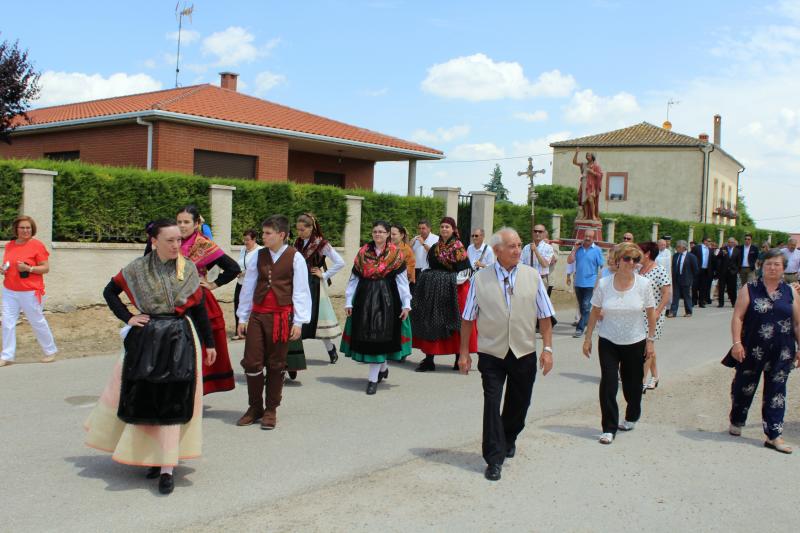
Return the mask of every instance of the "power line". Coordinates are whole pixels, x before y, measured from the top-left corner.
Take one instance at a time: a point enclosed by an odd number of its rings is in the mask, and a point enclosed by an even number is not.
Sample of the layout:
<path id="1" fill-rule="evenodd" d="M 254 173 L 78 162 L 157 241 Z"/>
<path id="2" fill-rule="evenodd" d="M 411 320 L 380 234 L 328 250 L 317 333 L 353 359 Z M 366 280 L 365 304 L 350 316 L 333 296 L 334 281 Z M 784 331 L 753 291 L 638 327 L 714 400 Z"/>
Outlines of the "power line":
<path id="1" fill-rule="evenodd" d="M 419 162 L 435 162 L 439 164 L 444 163 L 464 163 L 487 162 L 520 159 L 526 159 L 530 157 L 547 156 L 552 154 L 552 152 L 546 152 L 548 153 L 532 154 L 521 156 L 517 156 L 497 158 L 484 159 L 468 160 L 452 160 L 446 159 L 431 161 L 433 160 L 419 160 Z"/>
<path id="2" fill-rule="evenodd" d="M 792 215 L 788 216 L 776 217 L 764 218 L 754 219 L 753 218 L 754 222 L 758 222 L 776 220 L 791 219 L 796 218 L 800 218 L 800 215 Z"/>

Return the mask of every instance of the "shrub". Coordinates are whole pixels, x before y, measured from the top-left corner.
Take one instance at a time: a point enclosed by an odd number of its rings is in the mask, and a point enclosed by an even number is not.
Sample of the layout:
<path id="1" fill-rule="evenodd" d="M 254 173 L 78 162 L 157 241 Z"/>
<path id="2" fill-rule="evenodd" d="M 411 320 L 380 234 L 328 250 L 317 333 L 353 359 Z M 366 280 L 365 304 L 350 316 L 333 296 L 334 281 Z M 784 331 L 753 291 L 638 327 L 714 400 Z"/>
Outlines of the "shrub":
<path id="1" fill-rule="evenodd" d="M 432 223 L 434 233 L 438 233 L 438 223 L 444 215 L 444 204 L 441 200 L 429 197 L 408 197 L 363 190 L 352 190 L 351 194 L 364 197 L 362 208 L 361 241 L 366 242 L 371 240 L 372 223 L 377 220 L 384 220 L 390 223 L 406 226 L 410 239 L 417 234 L 417 226 L 420 219 L 426 218 Z"/>
<path id="2" fill-rule="evenodd" d="M 574 208 L 577 202 L 577 188 L 559 185 L 540 185 L 536 187 L 537 198 L 536 201 L 536 207 L 544 207 L 552 209 L 570 209 Z"/>
<path id="3" fill-rule="evenodd" d="M 22 200 L 22 188 L 21 175 L 19 171 L 23 166 L 0 164 L 0 193 L 0 239 L 11 238 L 11 224 L 20 211 Z"/>

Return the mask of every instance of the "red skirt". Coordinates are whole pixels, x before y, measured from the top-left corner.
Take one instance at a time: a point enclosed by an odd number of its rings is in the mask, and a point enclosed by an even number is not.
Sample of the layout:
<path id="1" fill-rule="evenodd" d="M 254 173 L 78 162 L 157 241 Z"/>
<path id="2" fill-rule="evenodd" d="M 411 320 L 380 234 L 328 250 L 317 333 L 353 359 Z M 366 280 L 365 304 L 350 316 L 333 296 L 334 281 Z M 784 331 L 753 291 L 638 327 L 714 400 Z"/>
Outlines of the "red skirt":
<path id="1" fill-rule="evenodd" d="M 227 343 L 227 338 L 223 312 L 216 298 L 209 289 L 203 288 L 205 299 L 205 304 L 213 334 L 217 356 L 215 363 L 210 366 L 206 365 L 207 354 L 205 346 L 203 346 L 203 394 L 233 390 L 235 386 L 234 376 L 230 360 Z"/>
<path id="2" fill-rule="evenodd" d="M 460 350 L 460 333 L 457 331 L 448 337 L 443 339 L 432 341 L 414 337 L 412 343 L 413 347 L 418 349 L 427 355 L 451 355 L 458 354 Z M 457 287 L 457 295 L 459 307 L 459 312 L 463 313 L 467 298 L 470 286 L 470 281 L 467 281 Z M 469 343 L 469 353 L 477 353 L 477 333 L 476 322 L 473 322 L 472 334 Z"/>

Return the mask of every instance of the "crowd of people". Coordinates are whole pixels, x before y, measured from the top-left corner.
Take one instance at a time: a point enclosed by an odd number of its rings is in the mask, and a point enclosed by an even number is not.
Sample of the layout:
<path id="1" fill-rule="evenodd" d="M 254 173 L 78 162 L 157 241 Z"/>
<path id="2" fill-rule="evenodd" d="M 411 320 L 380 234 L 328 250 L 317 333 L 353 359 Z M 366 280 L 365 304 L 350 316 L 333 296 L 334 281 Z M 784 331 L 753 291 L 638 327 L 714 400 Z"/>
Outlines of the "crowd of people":
<path id="1" fill-rule="evenodd" d="M 158 479 L 159 491 L 167 495 L 174 489 L 173 468 L 181 460 L 199 456 L 202 448 L 202 396 L 235 388 L 224 315 L 213 291 L 234 280 L 235 340 L 244 339 L 243 367 L 249 404 L 236 425 L 276 429 L 285 376 L 294 379 L 307 366 L 302 341 L 320 339 L 332 364 L 338 363 L 339 353 L 366 366 L 366 395 L 374 395 L 389 373 L 388 361 L 404 361 L 417 347 L 424 355 L 417 372 L 436 371 L 436 356 L 454 355 L 453 369 L 468 373 L 476 353 L 484 393 L 483 446 L 487 480 L 499 480 L 504 461 L 515 456 L 517 437 L 523 429 L 538 366 L 546 376 L 553 366 L 552 336 L 556 318 L 551 300 L 559 243 L 549 242 L 546 226 L 534 225 L 531 242 L 524 245 L 515 229 L 501 228 L 488 239 L 483 228 L 474 228 L 465 247 L 454 219 L 444 216 L 435 235 L 429 220 L 421 220 L 412 239 L 404 226 L 379 220 L 372 224 L 371 239 L 356 252 L 345 289 L 345 326 L 338 321 L 328 290 L 332 278 L 346 266 L 342 258 L 325 238 L 321 224 L 312 213 L 302 213 L 292 225 L 286 216 L 275 215 L 263 220 L 260 230 L 246 229 L 238 262 L 216 245 L 196 206 L 185 206 L 173 217 L 148 224 L 146 253 L 121 269 L 102 292 L 111 312 L 123 322 L 124 351 L 86 424 L 88 445 L 111 453 L 117 462 L 148 467 L 147 478 Z M 601 444 L 612 444 L 618 431 L 632 431 L 642 414 L 642 396 L 659 385 L 655 343 L 663 338 L 665 317 L 676 317 L 681 298 L 687 315 L 710 304 L 715 279 L 720 308 L 726 295 L 733 306 L 732 347 L 723 363 L 735 368 L 729 434 L 740 435 L 761 374 L 765 376 L 763 423 L 767 447 L 787 454 L 793 451 L 781 438 L 788 373 L 800 363 L 800 302 L 797 297 L 800 251 L 792 238 L 783 249 L 756 248 L 749 233 L 739 245 L 733 237 L 719 248 L 706 237 L 697 245 L 679 239 L 673 252 L 668 235 L 656 242 L 636 242 L 633 233 L 624 233 L 620 244 L 595 243 L 595 232 L 587 229 L 567 256 L 567 284 L 574 289 L 578 310 L 573 337 L 583 338 L 583 355 L 591 357 L 595 345 L 600 367 Z M 36 225 L 30 217 L 20 216 L 13 223 L 15 239 L 6 245 L 3 260 L 3 348 L 0 367 L 15 361 L 15 327 L 20 311 L 26 315 L 48 362 L 55 358 L 56 344 L 43 314 L 44 276 L 49 270 L 47 247 L 35 239 Z M 620 418 L 616 391 L 621 384 L 627 408 Z M 543 349 L 537 354 L 537 334 L 542 337 Z"/>

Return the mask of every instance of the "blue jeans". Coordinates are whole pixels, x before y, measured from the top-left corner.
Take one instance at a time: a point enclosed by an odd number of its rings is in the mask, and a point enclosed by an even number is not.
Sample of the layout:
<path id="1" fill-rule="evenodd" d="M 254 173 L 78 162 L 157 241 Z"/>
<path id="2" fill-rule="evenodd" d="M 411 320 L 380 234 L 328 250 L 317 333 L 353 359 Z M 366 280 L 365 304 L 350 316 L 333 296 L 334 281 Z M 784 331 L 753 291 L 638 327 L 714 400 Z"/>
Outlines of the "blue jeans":
<path id="1" fill-rule="evenodd" d="M 576 330 L 582 332 L 583 332 L 588 322 L 589 316 L 591 309 L 591 300 L 593 293 L 593 287 L 579 287 L 575 286 L 575 293 L 577 300 L 580 313 L 580 319 Z"/>

